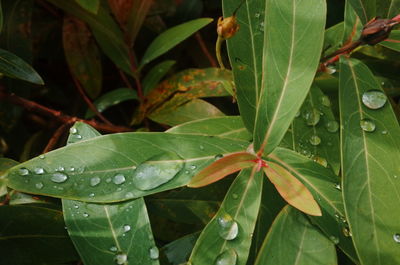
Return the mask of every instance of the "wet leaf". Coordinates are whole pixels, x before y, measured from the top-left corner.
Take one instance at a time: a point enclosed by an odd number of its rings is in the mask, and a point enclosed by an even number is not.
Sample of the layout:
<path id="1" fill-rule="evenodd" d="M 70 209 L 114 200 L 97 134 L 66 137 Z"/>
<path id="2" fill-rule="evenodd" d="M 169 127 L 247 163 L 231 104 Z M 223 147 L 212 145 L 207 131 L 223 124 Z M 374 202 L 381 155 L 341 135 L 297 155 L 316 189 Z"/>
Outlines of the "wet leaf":
<path id="1" fill-rule="evenodd" d="M 391 107 L 380 85 L 366 65 L 356 59 L 346 59 L 342 58 L 340 64 L 340 115 L 343 122 L 341 131 L 342 169 L 342 187 L 344 200 L 349 226 L 355 246 L 362 264 L 395 264 L 400 262 L 400 258 L 398 254 L 399 244 L 394 236 L 399 233 L 400 227 L 398 220 L 400 220 L 399 204 L 400 196 L 400 183 L 398 179 L 400 175 L 400 170 L 397 159 L 400 155 L 400 143 L 398 137 L 400 133 L 400 127 Z M 375 91 L 373 95 L 383 95 L 378 97 L 370 97 L 366 92 Z"/>
<path id="2" fill-rule="evenodd" d="M 0 49 L 0 72 L 7 76 L 14 78 L 20 79 L 34 84 L 43 85 L 44 83 L 42 79 L 36 71 L 28 64 L 23 60 L 14 54 L 5 50 Z"/>
<path id="3" fill-rule="evenodd" d="M 268 166 L 262 168 L 269 179 L 275 186 L 277 190 L 284 199 L 287 202 L 299 210 L 308 214 L 316 216 L 321 216 L 322 214 L 321 210 L 319 206 L 308 189 L 294 176 L 287 170 L 283 167 L 279 165 L 272 162 L 268 162 Z"/>
<path id="4" fill-rule="evenodd" d="M 154 112 L 148 116 L 150 119 L 159 123 L 170 125 L 172 126 L 200 119 L 215 117 L 224 116 L 224 114 L 218 108 L 211 104 L 203 100 L 199 99 L 194 99 L 182 105 L 179 105 L 174 108 L 163 109 L 159 111 Z"/>
<path id="5" fill-rule="evenodd" d="M 63 216 L 61 211 L 42 207 L 27 205 L 25 206 L 20 205 L 16 206 L 0 206 L 0 226 L 2 230 L 0 237 L 0 260 L 2 264 L 17 264 L 21 265 L 42 264 L 60 264 L 69 263 L 78 260 L 78 256 L 64 226 Z"/>
<path id="6" fill-rule="evenodd" d="M 230 174 L 234 173 L 242 169 L 254 166 L 256 164 L 255 160 L 257 159 L 256 155 L 245 152 L 240 152 L 232 154 L 220 158 L 216 157 L 218 160 L 208 166 L 196 174 L 188 184 L 187 186 L 195 188 L 205 186 L 217 181 L 225 177 Z"/>
<path id="7" fill-rule="evenodd" d="M 222 264 L 233 264 L 241 265 L 246 264 L 247 257 L 249 252 L 252 238 L 251 236 L 253 232 L 255 225 L 260 204 L 263 176 L 261 172 L 256 172 L 255 168 L 244 170 L 238 175 L 227 193 L 219 211 L 205 228 L 198 239 L 190 257 L 189 261 L 195 264 L 221 264 L 216 262 L 220 261 Z M 222 263 L 223 260 L 227 263 Z"/>
<path id="8" fill-rule="evenodd" d="M 155 88 L 162 78 L 163 78 L 176 62 L 172 60 L 168 60 L 160 63 L 154 66 L 146 75 L 143 79 L 142 83 L 143 87 L 143 92 L 145 96 L 153 89 Z"/>
<path id="9" fill-rule="evenodd" d="M 183 264 L 187 261 L 199 235 L 199 233 L 193 233 L 173 241 L 170 243 L 164 246 L 161 250 L 165 255 L 166 256 L 169 263 L 170 264 L 175 265 L 179 265 Z"/>
<path id="10" fill-rule="evenodd" d="M 100 1 L 98 0 L 75 0 L 82 8 L 94 14 L 97 14 L 100 4 Z"/>
<path id="11" fill-rule="evenodd" d="M 64 17 L 63 34 L 63 44 L 65 57 L 71 72 L 79 81 L 85 90 L 91 98 L 95 98 L 100 94 L 102 86 L 102 67 L 100 57 L 100 52 L 91 36 L 91 33 L 84 22 L 72 17 Z"/>
<path id="12" fill-rule="evenodd" d="M 293 265 L 291 264 L 304 265 L 337 264 L 337 260 L 335 246 L 332 242 L 315 227 L 310 222 L 304 215 L 290 206 L 286 206 L 279 214 L 275 220 L 266 238 L 254 265 Z"/>
<path id="13" fill-rule="evenodd" d="M 130 100 L 137 99 L 137 95 L 135 91 L 129 88 L 118 88 L 120 89 L 116 89 L 104 94 L 93 102 L 99 112 L 102 112 L 111 107 L 123 102 Z M 88 109 L 85 115 L 85 118 L 90 118 L 95 116 L 94 112 L 92 110 Z"/>
<path id="14" fill-rule="evenodd" d="M 212 18 L 200 18 L 179 25 L 174 27 L 170 28 L 159 35 L 155 38 L 146 50 L 138 67 L 142 67 L 148 63 L 161 55 L 165 53 L 177 45 L 208 24 L 212 22 Z"/>

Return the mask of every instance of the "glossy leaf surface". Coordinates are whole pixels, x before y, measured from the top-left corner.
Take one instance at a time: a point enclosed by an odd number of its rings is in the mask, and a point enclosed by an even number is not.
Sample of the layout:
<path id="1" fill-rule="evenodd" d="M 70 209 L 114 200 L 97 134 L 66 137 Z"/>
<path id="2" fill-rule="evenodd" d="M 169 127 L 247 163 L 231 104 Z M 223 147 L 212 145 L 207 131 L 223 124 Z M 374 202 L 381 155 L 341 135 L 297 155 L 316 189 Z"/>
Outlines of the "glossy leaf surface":
<path id="1" fill-rule="evenodd" d="M 42 264 L 63 264 L 76 261 L 78 257 L 70 239 L 64 227 L 63 215 L 61 211 L 37 206 L 0 206 L 0 225 L 2 231 L 0 237 L 0 264 L 17 264 L 21 265 Z"/>
<path id="2" fill-rule="evenodd" d="M 143 91 L 144 95 L 146 95 L 154 88 L 155 88 L 160 81 L 172 67 L 176 62 L 172 60 L 168 60 L 160 63 L 154 66 L 146 75 L 143 79 L 142 84 L 143 82 Z"/>
<path id="3" fill-rule="evenodd" d="M 196 234 L 191 234 L 178 239 L 166 245 L 161 249 L 167 258 L 169 264 L 176 265 L 184 264 L 186 260 L 187 261 L 199 235 L 199 233 L 194 233 Z"/>
<path id="4" fill-rule="evenodd" d="M 218 158 L 218 160 L 208 166 L 196 174 L 188 184 L 189 187 L 201 187 L 210 184 L 219 180 L 228 175 L 248 167 L 254 166 L 256 164 L 255 160 L 258 158 L 253 154 L 245 152 L 238 152 L 240 153 L 231 154 L 224 157 Z"/>
<path id="5" fill-rule="evenodd" d="M 352 242 L 351 238 L 346 232 L 349 228 L 346 220 L 342 196 L 340 189 L 339 178 L 330 170 L 295 152 L 284 148 L 278 148 L 267 157 L 274 162 L 278 163 L 289 171 L 294 175 L 306 186 L 318 203 L 322 212 L 322 216 L 318 217 L 310 216 L 312 222 L 318 225 L 324 233 L 346 253 L 355 263 L 359 263 Z"/>
<path id="6" fill-rule="evenodd" d="M 326 6 L 324 1 L 289 1 L 267 0 L 264 24 L 264 43 L 262 69 L 263 69 L 261 76 L 262 80 L 258 100 L 256 106 L 257 110 L 256 117 L 254 135 L 255 150 L 262 149 L 268 154 L 280 143 L 307 94 L 315 74 L 321 53 L 325 23 Z M 312 13 L 308 12 L 312 9 Z"/>
<path id="7" fill-rule="evenodd" d="M 363 264 L 395 264 L 400 262 L 399 249 L 399 244 L 396 240 L 395 235 L 399 234 L 400 226 L 399 222 L 400 218 L 399 206 L 400 194 L 400 183 L 398 179 L 400 175 L 400 170 L 397 159 L 400 155 L 400 143 L 398 137 L 400 133 L 400 127 L 381 87 L 367 66 L 358 60 L 342 58 L 340 66 L 340 112 L 342 123 L 341 137 L 342 153 L 342 185 L 346 212 L 355 247 Z M 381 97 L 368 100 L 370 91 Z M 375 105 L 378 99 L 380 105 Z"/>
<path id="8" fill-rule="evenodd" d="M 269 179 L 275 186 L 277 190 L 284 199 L 284 200 L 301 211 L 311 215 L 318 216 L 322 216 L 321 210 L 308 189 L 294 176 L 287 170 L 281 166 L 272 162 L 268 162 L 268 166 L 263 168 L 265 173 Z"/>
<path id="9" fill-rule="evenodd" d="M 230 139 L 204 136 L 160 133 L 123 133 L 103 136 L 67 146 L 48 153 L 43 157 L 37 157 L 15 167 L 8 171 L 9 186 L 15 189 L 30 193 L 41 194 L 64 198 L 94 202 L 110 202 L 130 199 L 186 185 L 192 177 L 201 169 L 215 160 L 215 156 L 219 154 L 225 155 L 247 149 L 248 142 L 238 140 L 234 142 Z M 101 179 L 99 185 L 90 186 L 92 178 Z M 73 130 L 73 137 L 82 138 L 78 130 Z M 43 173 L 40 171 L 36 168 L 43 169 Z M 147 187 L 142 185 L 152 184 Z"/>
<path id="10" fill-rule="evenodd" d="M 91 98 L 96 98 L 101 91 L 102 85 L 102 67 L 100 57 L 100 52 L 91 36 L 91 34 L 85 23 L 73 17 L 67 17 L 64 19 L 63 30 L 63 44 L 65 57 L 71 72 L 80 83 Z"/>
<path id="11" fill-rule="evenodd" d="M 96 14 L 99 8 L 100 4 L 100 0 L 75 0 L 81 7 L 90 12 L 94 14 Z"/>
<path id="12" fill-rule="evenodd" d="M 264 242 L 257 259 L 254 265 L 290 265 L 294 264 L 299 265 L 304 265 L 337 264 L 336 252 L 334 244 L 314 226 L 310 222 L 304 215 L 290 206 L 285 206 L 275 220 Z"/>
<path id="13" fill-rule="evenodd" d="M 118 88 L 120 89 L 116 89 L 104 94 L 93 102 L 99 112 L 102 112 L 111 107 L 123 102 L 130 100 L 137 99 L 137 95 L 135 91 L 129 88 Z M 85 116 L 86 118 L 90 118 L 96 115 L 94 113 L 92 110 L 88 109 Z"/>
<path id="14" fill-rule="evenodd" d="M 189 261 L 195 264 L 217 264 L 225 260 L 226 264 L 234 264 L 239 265 L 246 264 L 251 242 L 251 235 L 254 229 L 260 204 L 263 176 L 261 172 L 255 172 L 254 168 L 244 170 L 238 175 L 227 193 L 219 211 L 202 232 L 194 248 Z"/>
<path id="15" fill-rule="evenodd" d="M 174 27 L 170 28 L 159 35 L 155 38 L 146 50 L 142 58 L 139 66 L 141 67 L 168 51 L 174 47 L 208 24 L 212 22 L 212 18 L 200 18 L 178 25 Z"/>
<path id="16" fill-rule="evenodd" d="M 44 83 L 42 79 L 36 71 L 28 64 L 23 60 L 14 54 L 5 50 L 0 49 L 0 73 L 10 77 L 20 79 L 34 84 L 43 85 Z"/>

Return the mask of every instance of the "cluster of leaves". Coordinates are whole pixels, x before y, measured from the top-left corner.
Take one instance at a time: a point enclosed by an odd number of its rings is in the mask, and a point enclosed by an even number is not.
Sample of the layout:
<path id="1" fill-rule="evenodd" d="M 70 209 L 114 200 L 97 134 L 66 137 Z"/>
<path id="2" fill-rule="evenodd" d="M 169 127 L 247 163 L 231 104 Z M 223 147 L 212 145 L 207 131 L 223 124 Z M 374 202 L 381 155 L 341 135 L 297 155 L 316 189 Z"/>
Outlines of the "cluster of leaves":
<path id="1" fill-rule="evenodd" d="M 366 46 L 327 62 L 320 62 L 321 58 L 358 38 L 364 24 L 377 15 L 390 19 L 397 15 L 400 1 L 345 1 L 344 20 L 327 28 L 327 7 L 325 1 L 277 0 L 222 0 L 223 12 L 227 18 L 235 12 L 238 32 L 226 42 L 231 70 L 212 68 L 186 69 L 187 65 L 164 59 L 183 47 L 177 45 L 213 20 L 199 17 L 203 2 L 194 0 L 170 1 L 128 0 L 71 0 L 21 1 L 1 1 L 4 26 L 0 70 L 6 77 L 0 88 L 2 144 L 2 152 L 10 157 L 18 155 L 21 163 L 8 158 L 0 158 L 1 232 L 0 236 L 1 264 L 73 264 L 81 261 L 85 264 L 218 264 L 222 265 L 249 264 L 400 264 L 400 168 L 396 162 L 400 156 L 399 93 L 396 71 L 400 48 L 400 33 L 394 29 L 389 39 L 371 47 Z M 45 150 L 51 149 L 65 129 L 70 129 L 66 146 L 44 153 L 37 150 L 47 135 L 42 131 L 59 126 Z M 65 85 L 58 84 L 57 76 L 51 69 L 60 58 L 58 50 L 50 47 L 55 40 L 63 49 L 62 60 L 71 77 L 61 75 Z M 33 121 L 45 128 L 21 145 L 22 133 Z M 227 116 L 220 110 L 231 105 L 229 96 L 234 91 L 241 116 Z M 62 113 L 21 97 L 39 98 L 50 105 L 64 106 Z M 196 48 L 196 61 L 208 54 L 206 45 L 198 34 L 202 48 Z M 66 103 L 62 100 L 68 93 L 70 82 L 80 91 Z M 185 19 L 166 29 L 164 22 L 175 17 Z M 40 115 L 46 115 L 56 120 L 47 125 Z M 33 114 L 25 115 L 14 104 L 27 108 Z M 203 100 L 212 97 L 226 97 L 227 101 Z M 98 132 L 122 132 L 128 130 L 137 131 L 103 135 Z M 41 28 L 32 39 L 30 28 Z M 42 84 L 47 83 L 42 90 L 27 83 Z M 177 65 L 184 65 L 184 71 L 172 70 Z M 51 34 L 62 31 L 62 40 Z M 124 125 L 115 126 L 109 119 Z M 164 29 L 153 38 L 159 27 Z M 37 21 L 34 15 L 46 17 Z M 157 132 L 166 125 L 169 130 Z M 33 62 L 40 75 L 31 67 Z"/>

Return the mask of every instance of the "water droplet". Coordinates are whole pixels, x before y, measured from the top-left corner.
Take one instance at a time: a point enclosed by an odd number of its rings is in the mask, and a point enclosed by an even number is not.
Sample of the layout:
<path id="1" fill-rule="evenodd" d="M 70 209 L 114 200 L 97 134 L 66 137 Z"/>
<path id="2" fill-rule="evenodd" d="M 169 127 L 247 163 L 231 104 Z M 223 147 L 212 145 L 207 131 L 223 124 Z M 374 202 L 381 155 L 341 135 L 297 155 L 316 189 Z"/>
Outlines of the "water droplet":
<path id="1" fill-rule="evenodd" d="M 122 174 L 119 174 L 115 175 L 113 179 L 113 183 L 117 184 L 118 185 L 123 184 L 126 180 L 124 175 Z"/>
<path id="2" fill-rule="evenodd" d="M 179 156 L 175 153 L 169 152 L 164 153 L 153 157 L 139 165 L 134 172 L 133 177 L 133 183 L 138 189 L 143 190 L 150 190 L 156 188 L 172 179 L 181 171 L 184 166 L 184 160 Z"/>
<path id="3" fill-rule="evenodd" d="M 135 195 L 131 192 L 129 192 L 125 194 L 125 198 L 133 198 L 134 196 Z"/>
<path id="4" fill-rule="evenodd" d="M 83 217 L 87 218 L 88 216 L 89 218 L 89 214 L 85 212 L 83 213 Z"/>
<path id="5" fill-rule="evenodd" d="M 74 205 L 75 210 L 76 209 L 79 209 L 79 206 L 78 205 Z"/>
<path id="6" fill-rule="evenodd" d="M 75 134 L 79 131 L 74 127 L 71 127 L 69 131 L 71 135 L 72 134 Z"/>
<path id="7" fill-rule="evenodd" d="M 44 174 L 44 169 L 42 168 L 35 168 L 34 171 L 34 173 L 40 175 L 40 174 Z"/>
<path id="8" fill-rule="evenodd" d="M 396 175 L 394 175 L 394 178 L 397 179 L 399 177 Z"/>
<path id="9" fill-rule="evenodd" d="M 76 135 L 77 140 L 78 139 L 82 139 L 82 136 L 78 134 L 79 135 Z"/>
<path id="10" fill-rule="evenodd" d="M 26 168 L 21 168 L 18 170 L 19 174 L 19 175 L 24 176 L 28 175 L 29 174 L 29 170 Z"/>
<path id="11" fill-rule="evenodd" d="M 90 180 L 90 186 L 91 186 L 93 187 L 98 185 L 101 181 L 102 180 L 98 177 L 92 177 Z"/>
<path id="12" fill-rule="evenodd" d="M 92 198 L 96 195 L 94 193 L 90 193 L 89 196 L 90 197 Z"/>
<path id="13" fill-rule="evenodd" d="M 326 123 L 325 126 L 328 132 L 334 133 L 338 131 L 339 127 L 339 123 L 336 121 L 330 121 Z"/>
<path id="14" fill-rule="evenodd" d="M 199 146 L 200 150 L 204 150 L 205 149 L 203 145 L 201 145 Z"/>
<path id="15" fill-rule="evenodd" d="M 330 75 L 334 74 L 335 72 L 336 74 L 336 70 L 337 71 L 335 67 L 331 66 L 327 66 L 325 69 L 325 72 Z"/>
<path id="16" fill-rule="evenodd" d="M 341 190 L 341 185 L 338 183 L 337 182 L 334 186 L 337 190 Z"/>
<path id="17" fill-rule="evenodd" d="M 393 235 L 393 238 L 396 243 L 400 243 L 400 234 L 397 233 Z"/>
<path id="18" fill-rule="evenodd" d="M 217 160 L 222 158 L 224 156 L 221 154 L 217 154 L 217 156 L 216 154 L 214 158 Z"/>
<path id="19" fill-rule="evenodd" d="M 305 120 L 307 125 L 312 126 L 317 125 L 320 120 L 320 111 L 314 108 L 312 109 L 307 110 L 303 113 L 303 117 Z"/>
<path id="20" fill-rule="evenodd" d="M 301 113 L 300 112 L 299 110 L 295 115 L 295 118 L 299 117 Z"/>
<path id="21" fill-rule="evenodd" d="M 232 240 L 236 238 L 238 234 L 238 226 L 237 222 L 233 220 L 231 216 L 227 214 L 226 214 L 221 217 L 218 218 L 217 221 L 219 225 L 220 229 L 219 230 L 219 234 L 223 239 L 228 240 Z"/>
<path id="22" fill-rule="evenodd" d="M 129 225 L 124 225 L 123 227 L 123 231 L 126 232 L 130 231 L 131 230 L 131 226 Z"/>
<path id="23" fill-rule="evenodd" d="M 324 95 L 320 97 L 320 101 L 323 106 L 329 107 L 331 106 L 331 102 L 328 96 Z"/>
<path id="24" fill-rule="evenodd" d="M 255 13 L 255 17 L 258 18 L 260 17 L 260 13 Z"/>
<path id="25" fill-rule="evenodd" d="M 68 176 L 66 174 L 58 172 L 54 173 L 50 179 L 52 179 L 50 180 L 56 183 L 61 183 L 65 182 L 68 178 Z"/>
<path id="26" fill-rule="evenodd" d="M 386 95 L 382 92 L 378 90 L 371 90 L 364 93 L 363 93 L 362 97 L 362 101 L 365 106 L 371 109 L 377 109 L 382 108 L 385 104 L 387 100 L 387 99 Z"/>
<path id="27" fill-rule="evenodd" d="M 388 133 L 388 131 L 386 130 L 384 130 L 380 133 L 383 135 L 387 135 Z"/>
<path id="28" fill-rule="evenodd" d="M 371 132 L 375 131 L 375 129 L 376 127 L 374 122 L 368 119 L 364 119 L 360 121 L 360 126 L 362 129 L 363 130 L 367 132 Z"/>
<path id="29" fill-rule="evenodd" d="M 194 170 L 198 167 L 195 165 L 191 165 L 190 168 L 192 170 Z"/>
<path id="30" fill-rule="evenodd" d="M 127 255 L 124 253 L 119 253 L 115 255 L 114 259 L 116 264 L 121 265 L 126 263 L 127 261 Z"/>
<path id="31" fill-rule="evenodd" d="M 233 193 L 232 196 L 233 199 L 238 199 L 239 196 L 237 195 L 239 194 Z"/>
<path id="32" fill-rule="evenodd" d="M 75 168 L 74 167 L 70 167 L 68 171 L 70 172 L 74 172 L 75 170 Z"/>
<path id="33" fill-rule="evenodd" d="M 155 247 L 151 247 L 149 250 L 149 255 L 151 259 L 155 260 L 159 258 L 159 252 L 158 248 L 154 246 Z"/>
<path id="34" fill-rule="evenodd" d="M 313 159 L 313 161 L 318 163 L 323 166 L 326 167 L 328 166 L 328 163 L 326 159 L 322 157 L 318 156 L 314 156 Z"/>
<path id="35" fill-rule="evenodd" d="M 39 156 L 40 159 L 44 159 L 45 158 L 45 154 L 44 156 L 43 154 Z"/>
<path id="36" fill-rule="evenodd" d="M 113 252 L 116 252 L 118 250 L 116 246 L 111 246 L 109 250 Z"/>
<path id="37" fill-rule="evenodd" d="M 214 265 L 235 265 L 237 262 L 237 256 L 236 252 L 232 249 L 229 249 L 218 255 L 214 263 Z"/>
<path id="38" fill-rule="evenodd" d="M 106 181 L 106 183 L 110 183 L 111 182 L 111 178 L 107 178 Z"/>
<path id="39" fill-rule="evenodd" d="M 261 22 L 259 25 L 259 31 L 264 32 L 264 22 Z"/>
<path id="40" fill-rule="evenodd" d="M 335 244 L 338 244 L 339 243 L 339 239 L 334 236 L 330 236 L 330 240 Z"/>
<path id="41" fill-rule="evenodd" d="M 352 236 L 352 235 L 348 227 L 343 227 L 342 232 L 345 237 L 349 237 Z"/>
<path id="42" fill-rule="evenodd" d="M 62 166 L 59 166 L 59 167 L 55 169 L 55 171 L 62 172 L 66 169 Z"/>
<path id="43" fill-rule="evenodd" d="M 320 137 L 316 135 L 312 135 L 309 140 L 310 144 L 311 144 L 315 146 L 319 145 L 321 142 L 321 141 Z"/>
<path id="44" fill-rule="evenodd" d="M 35 184 L 35 187 L 38 189 L 42 189 L 44 186 L 42 182 L 39 182 Z"/>

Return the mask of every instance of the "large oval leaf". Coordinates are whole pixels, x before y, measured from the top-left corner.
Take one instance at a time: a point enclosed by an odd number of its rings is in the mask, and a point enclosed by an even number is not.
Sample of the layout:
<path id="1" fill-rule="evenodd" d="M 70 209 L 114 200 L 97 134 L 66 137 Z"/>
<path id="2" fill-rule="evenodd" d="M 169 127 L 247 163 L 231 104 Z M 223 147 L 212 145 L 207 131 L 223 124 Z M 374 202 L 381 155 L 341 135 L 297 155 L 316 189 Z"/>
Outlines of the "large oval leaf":
<path id="1" fill-rule="evenodd" d="M 269 153 L 280 143 L 307 94 L 317 69 L 322 47 L 325 23 L 326 7 L 325 1 L 314 0 L 305 2 L 297 0 L 291 1 L 267 0 L 264 16 L 264 42 L 260 92 L 256 107 L 257 108 L 254 134 L 255 150 L 261 150 Z"/>
<path id="2" fill-rule="evenodd" d="M 341 135 L 342 153 L 342 186 L 346 212 L 355 247 L 363 264 L 400 264 L 399 246 L 400 216 L 399 206 L 400 196 L 400 171 L 398 158 L 400 157 L 400 144 L 399 140 L 400 130 L 398 122 L 380 85 L 375 79 L 371 71 L 360 61 L 353 59 L 342 59 L 340 65 L 340 112 L 342 123 Z"/>
<path id="3" fill-rule="evenodd" d="M 306 265 L 337 264 L 336 252 L 334 244 L 314 226 L 310 222 L 304 215 L 290 206 L 286 206 L 280 213 L 275 220 L 265 240 L 257 258 L 255 265 Z"/>

